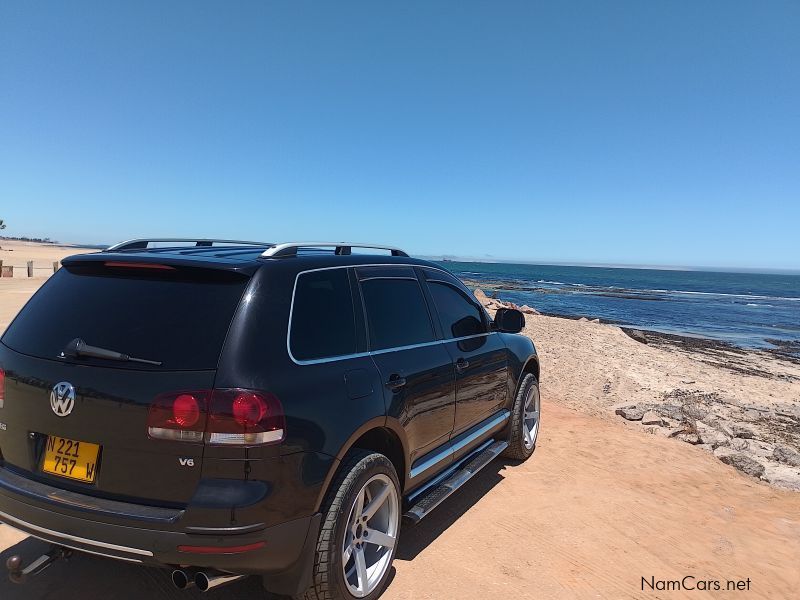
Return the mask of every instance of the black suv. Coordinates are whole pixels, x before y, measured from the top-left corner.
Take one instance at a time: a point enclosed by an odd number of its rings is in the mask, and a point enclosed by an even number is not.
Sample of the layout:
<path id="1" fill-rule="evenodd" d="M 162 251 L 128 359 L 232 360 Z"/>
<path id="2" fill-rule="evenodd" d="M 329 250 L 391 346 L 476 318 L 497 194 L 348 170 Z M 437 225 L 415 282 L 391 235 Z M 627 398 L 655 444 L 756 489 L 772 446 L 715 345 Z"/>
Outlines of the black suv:
<path id="1" fill-rule="evenodd" d="M 411 258 L 398 249 L 339 243 L 270 244 L 221 240 L 133 240 L 100 252 L 70 257 L 25 306 L 5 332 L 0 345 L 0 521 L 53 544 L 52 551 L 26 567 L 18 556 L 9 561 L 12 579 L 21 580 L 74 550 L 152 566 L 171 567 L 174 584 L 209 589 L 251 574 L 261 575 L 268 591 L 308 598 L 375 598 L 384 590 L 397 546 L 401 518 L 416 523 L 498 454 L 524 460 L 534 452 L 539 422 L 539 363 L 532 341 L 518 334 L 525 322 L 520 311 L 500 309 L 493 321 L 461 281 L 436 264 Z"/>

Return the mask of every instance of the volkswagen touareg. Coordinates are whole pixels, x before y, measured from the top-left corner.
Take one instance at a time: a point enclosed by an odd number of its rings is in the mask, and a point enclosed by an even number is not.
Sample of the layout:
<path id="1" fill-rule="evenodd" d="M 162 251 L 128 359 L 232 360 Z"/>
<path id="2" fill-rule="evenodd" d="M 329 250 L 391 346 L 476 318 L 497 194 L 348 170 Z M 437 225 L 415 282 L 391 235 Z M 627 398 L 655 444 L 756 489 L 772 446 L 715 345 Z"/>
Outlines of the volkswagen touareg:
<path id="1" fill-rule="evenodd" d="M 94 253 L 72 256 L 34 295 L 3 334 L 0 346 L 0 521 L 52 544 L 50 551 L 32 562 L 14 556 L 7 567 L 18 582 L 74 551 L 170 569 L 176 586 L 209 589 L 249 575 L 260 575 L 269 591 L 313 599 L 377 598 L 387 583 L 402 524 L 416 523 L 499 454 L 522 461 L 534 452 L 539 426 L 539 362 L 531 340 L 520 334 L 525 317 L 516 310 L 500 309 L 492 319 L 460 280 L 437 264 L 415 259 L 398 249 L 341 243 L 259 243 L 222 240 L 134 240 Z"/>

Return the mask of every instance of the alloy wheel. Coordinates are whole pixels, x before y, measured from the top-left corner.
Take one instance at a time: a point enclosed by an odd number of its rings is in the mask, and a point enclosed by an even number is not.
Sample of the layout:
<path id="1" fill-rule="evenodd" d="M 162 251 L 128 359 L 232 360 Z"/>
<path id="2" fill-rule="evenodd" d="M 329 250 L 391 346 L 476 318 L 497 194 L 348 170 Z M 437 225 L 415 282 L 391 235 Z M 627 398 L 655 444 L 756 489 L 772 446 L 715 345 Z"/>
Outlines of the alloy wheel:
<path id="1" fill-rule="evenodd" d="M 347 587 L 352 595 L 360 598 L 368 595 L 378 587 L 390 565 L 399 530 L 400 518 L 400 506 L 398 494 L 394 483 L 387 475 L 379 474 L 372 477 L 360 490 L 351 508 L 344 537 L 342 551 L 342 566 Z"/>
<path id="2" fill-rule="evenodd" d="M 527 392 L 523 409 L 524 413 L 522 421 L 525 448 L 530 450 L 534 447 L 538 434 L 540 410 L 540 397 L 537 385 L 532 385 Z"/>

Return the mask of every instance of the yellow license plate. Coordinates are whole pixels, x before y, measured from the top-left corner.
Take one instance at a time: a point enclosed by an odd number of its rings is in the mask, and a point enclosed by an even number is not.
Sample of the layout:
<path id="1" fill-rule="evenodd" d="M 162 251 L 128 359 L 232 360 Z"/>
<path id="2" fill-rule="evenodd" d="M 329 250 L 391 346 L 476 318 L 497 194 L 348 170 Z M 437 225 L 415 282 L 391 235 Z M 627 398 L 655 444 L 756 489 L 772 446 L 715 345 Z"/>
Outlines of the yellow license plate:
<path id="1" fill-rule="evenodd" d="M 72 440 L 55 436 L 48 436 L 45 456 L 42 470 L 47 473 L 84 482 L 92 483 L 95 479 L 97 472 L 97 464 L 100 448 L 98 444 Z"/>

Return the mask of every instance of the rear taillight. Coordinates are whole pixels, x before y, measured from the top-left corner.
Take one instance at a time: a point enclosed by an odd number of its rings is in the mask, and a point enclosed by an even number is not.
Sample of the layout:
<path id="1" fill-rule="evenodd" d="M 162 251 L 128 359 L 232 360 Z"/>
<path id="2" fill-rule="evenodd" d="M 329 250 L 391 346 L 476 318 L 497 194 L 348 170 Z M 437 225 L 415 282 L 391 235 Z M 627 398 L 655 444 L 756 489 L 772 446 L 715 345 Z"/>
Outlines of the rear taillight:
<path id="1" fill-rule="evenodd" d="M 3 369 L 0 369 L 0 408 L 3 408 L 4 404 L 5 392 L 5 373 Z"/>
<path id="2" fill-rule="evenodd" d="M 151 405 L 148 416 L 148 434 L 154 438 L 185 441 L 202 442 L 205 430 L 208 400 L 211 395 L 209 391 L 182 391 L 158 396 Z"/>
<path id="3" fill-rule="evenodd" d="M 172 409 L 173 414 L 172 421 L 182 429 L 189 429 L 196 426 L 200 420 L 201 412 L 198 399 L 193 394 L 181 394 L 174 399 Z"/>
<path id="4" fill-rule="evenodd" d="M 209 444 L 242 445 L 275 443 L 284 440 L 285 420 L 282 407 L 278 399 L 273 394 L 242 389 L 215 389 L 212 394 L 205 440 Z"/>
<path id="5" fill-rule="evenodd" d="M 237 388 L 233 389 L 218 389 L 211 391 L 181 391 L 158 396 L 151 405 L 148 417 L 148 434 L 153 438 L 181 441 L 202 442 L 217 445 L 254 445 L 276 443 L 284 440 L 285 418 L 281 404 L 273 394 Z"/>

